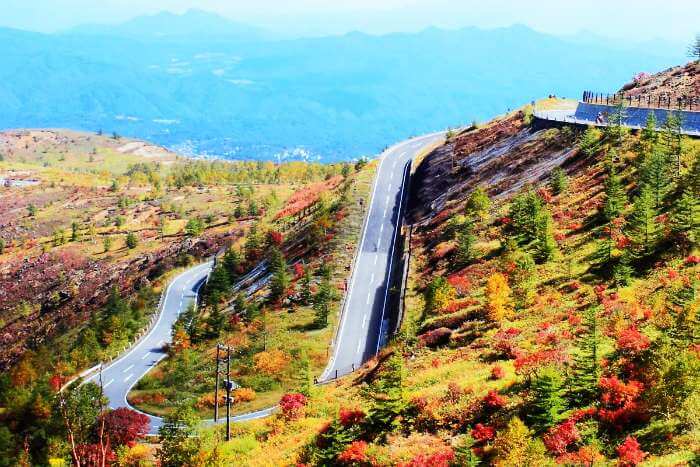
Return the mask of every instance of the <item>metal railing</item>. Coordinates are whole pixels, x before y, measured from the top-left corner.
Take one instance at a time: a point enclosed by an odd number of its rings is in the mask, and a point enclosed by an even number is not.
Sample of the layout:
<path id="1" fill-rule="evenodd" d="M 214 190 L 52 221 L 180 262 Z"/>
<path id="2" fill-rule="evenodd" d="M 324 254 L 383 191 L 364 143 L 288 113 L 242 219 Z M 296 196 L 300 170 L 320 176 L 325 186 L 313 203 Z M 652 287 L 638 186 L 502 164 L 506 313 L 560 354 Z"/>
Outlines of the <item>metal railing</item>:
<path id="1" fill-rule="evenodd" d="M 617 105 L 621 103 L 629 107 L 638 107 L 662 109 L 671 109 L 689 111 L 700 111 L 700 96 L 678 96 L 674 97 L 668 94 L 664 94 L 652 95 L 653 94 L 626 95 L 622 92 L 611 94 L 588 91 L 583 91 L 582 101 L 590 104 L 613 105 Z"/>

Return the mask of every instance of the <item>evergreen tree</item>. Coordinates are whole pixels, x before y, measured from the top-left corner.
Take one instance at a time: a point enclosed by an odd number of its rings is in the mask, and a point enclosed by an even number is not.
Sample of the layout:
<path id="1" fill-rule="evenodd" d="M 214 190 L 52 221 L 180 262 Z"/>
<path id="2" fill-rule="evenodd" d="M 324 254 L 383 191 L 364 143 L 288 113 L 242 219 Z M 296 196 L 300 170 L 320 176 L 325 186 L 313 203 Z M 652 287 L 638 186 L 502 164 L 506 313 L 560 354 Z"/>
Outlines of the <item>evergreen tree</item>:
<path id="1" fill-rule="evenodd" d="M 616 105 L 609 118 L 609 123 L 605 130 L 607 138 L 615 144 L 617 148 L 622 148 L 624 145 L 626 136 L 628 131 L 624 124 L 625 120 L 627 117 L 626 107 L 624 103 L 624 97 L 621 97 L 619 103 Z"/>
<path id="2" fill-rule="evenodd" d="M 488 217 L 489 210 L 491 205 L 491 201 L 486 191 L 481 187 L 476 187 L 471 193 L 468 199 L 466 207 L 467 213 L 468 215 L 477 217 L 484 219 Z"/>
<path id="3" fill-rule="evenodd" d="M 242 259 L 239 250 L 233 248 L 229 248 L 222 259 L 222 264 L 229 276 L 232 282 L 239 276 L 240 269 L 242 265 Z"/>
<path id="4" fill-rule="evenodd" d="M 300 280 L 300 285 L 301 289 L 300 293 L 300 297 L 303 304 L 308 305 L 312 303 L 312 299 L 311 286 L 312 277 L 310 267 L 304 267 L 304 273 Z"/>
<path id="5" fill-rule="evenodd" d="M 600 363 L 600 342 L 601 336 L 598 324 L 598 307 L 592 306 L 586 310 L 584 320 L 585 333 L 580 337 L 578 345 L 579 351 L 574 358 L 574 370 L 571 376 L 571 381 L 569 385 L 571 389 L 570 398 L 576 405 L 581 406 L 589 402 L 597 400 L 599 389 L 598 385 L 601 372 Z"/>
<path id="6" fill-rule="evenodd" d="M 556 240 L 554 238 L 554 223 L 551 214 L 548 209 L 544 208 L 538 213 L 536 220 L 536 233 L 534 246 L 535 248 L 535 257 L 542 262 L 546 262 L 553 259 L 558 249 Z"/>
<path id="7" fill-rule="evenodd" d="M 134 249 L 137 247 L 138 243 L 138 239 L 134 232 L 129 232 L 126 237 L 125 243 L 128 248 L 130 249 Z"/>
<path id="8" fill-rule="evenodd" d="M 686 176 L 685 184 L 692 192 L 696 197 L 700 197 L 700 151 L 698 151 L 695 156 L 693 163 L 690 168 Z"/>
<path id="9" fill-rule="evenodd" d="M 606 227 L 606 231 L 603 237 L 597 242 L 595 251 L 592 256 L 592 261 L 600 271 L 607 271 L 613 262 L 613 252 L 615 244 L 609 232 L 609 227 Z"/>
<path id="10" fill-rule="evenodd" d="M 0 255 L 2 255 L 4 253 L 5 247 L 6 244 L 4 239 L 0 238 Z"/>
<path id="11" fill-rule="evenodd" d="M 219 302 L 224 294 L 227 292 L 231 285 L 230 278 L 227 271 L 222 264 L 218 264 L 212 271 L 206 284 L 204 295 L 208 304 L 215 304 Z"/>
<path id="12" fill-rule="evenodd" d="M 672 232 L 686 247 L 697 242 L 700 226 L 700 204 L 690 188 L 686 187 L 679 199 L 676 202 L 671 211 L 671 215 L 670 219 Z"/>
<path id="13" fill-rule="evenodd" d="M 71 224 L 71 242 L 75 242 L 79 240 L 79 225 L 77 222 L 73 221 Z"/>
<path id="14" fill-rule="evenodd" d="M 699 59 L 700 61 L 700 34 L 696 35 L 695 40 L 689 45 L 688 50 L 688 56 L 694 60 L 698 61 Z"/>
<path id="15" fill-rule="evenodd" d="M 525 192 L 515 197 L 510 208 L 510 217 L 512 220 L 512 224 L 519 238 L 522 243 L 528 243 L 537 239 L 538 227 L 538 219 L 544 207 L 544 203 L 540 196 L 530 186 Z"/>
<path id="16" fill-rule="evenodd" d="M 588 157 L 592 157 L 594 155 L 599 151 L 600 147 L 600 138 L 601 134 L 599 130 L 593 127 L 589 127 L 583 134 L 579 142 L 579 148 L 584 155 Z"/>
<path id="17" fill-rule="evenodd" d="M 306 352 L 302 352 L 299 361 L 299 372 L 298 376 L 299 382 L 297 391 L 307 397 L 311 397 L 313 394 L 313 374 L 310 360 Z M 345 166 L 350 167 L 347 164 Z"/>
<path id="18" fill-rule="evenodd" d="M 201 443 L 201 438 L 197 434 L 199 421 L 192 407 L 186 402 L 181 402 L 172 414 L 165 417 L 164 422 L 159 431 L 161 444 L 157 452 L 157 456 L 161 466 L 166 467 L 180 467 L 192 465 L 196 465 Z"/>
<path id="19" fill-rule="evenodd" d="M 555 195 L 559 195 L 566 191 L 569 185 L 569 181 L 565 171 L 561 168 L 557 166 L 552 172 L 550 176 L 549 185 L 551 192 Z"/>
<path id="20" fill-rule="evenodd" d="M 613 282 L 616 287 L 624 287 L 629 285 L 633 271 L 633 270 L 629 263 L 630 263 L 629 257 L 627 254 L 623 254 L 619 260 L 613 265 L 612 270 L 612 278 Z"/>
<path id="21" fill-rule="evenodd" d="M 658 214 L 653 193 L 646 185 L 642 185 L 640 192 L 634 203 L 632 212 L 627 220 L 627 231 L 634 248 L 634 252 L 637 257 L 643 257 L 651 255 L 655 249 L 659 238 L 660 230 L 656 220 Z"/>
<path id="22" fill-rule="evenodd" d="M 474 248 L 473 248 L 476 238 L 473 233 L 473 227 L 470 221 L 465 221 L 459 228 L 456 235 L 456 258 L 459 266 L 464 266 L 470 263 L 474 256 Z"/>
<path id="23" fill-rule="evenodd" d="M 675 166 L 674 172 L 676 176 L 680 176 L 682 155 L 682 125 L 680 116 L 676 113 L 670 112 L 662 127 L 661 144 L 663 151 L 669 162 Z"/>
<path id="24" fill-rule="evenodd" d="M 661 151 L 654 151 L 647 159 L 641 171 L 641 180 L 652 192 L 654 196 L 654 206 L 660 209 L 664 198 L 671 188 L 672 182 L 672 178 L 670 175 L 668 159 L 667 155 Z"/>
<path id="25" fill-rule="evenodd" d="M 245 253 L 246 259 L 251 261 L 257 259 L 259 254 L 262 243 L 258 229 L 257 225 L 252 225 L 246 237 L 245 248 Z"/>
<path id="26" fill-rule="evenodd" d="M 609 169 L 609 173 L 607 178 L 604 183 L 605 187 L 605 201 L 603 207 L 603 213 L 606 220 L 611 221 L 621 215 L 627 202 L 627 197 L 625 189 L 619 176 L 615 173 L 615 169 L 611 166 Z"/>
<path id="27" fill-rule="evenodd" d="M 283 254 L 277 247 L 273 247 L 270 254 L 269 267 L 272 274 L 272 277 L 270 281 L 270 298 L 273 302 L 280 299 L 289 287 L 291 279 L 287 264 Z"/>
<path id="28" fill-rule="evenodd" d="M 367 417 L 367 423 L 371 432 L 380 434 L 390 432 L 399 427 L 401 423 L 400 419 L 406 407 L 406 403 L 404 391 L 405 369 L 402 355 L 398 353 L 390 357 L 386 362 L 379 377 L 362 389 L 362 396 L 369 401 L 370 407 Z"/>
<path id="29" fill-rule="evenodd" d="M 641 130 L 637 152 L 638 157 L 636 163 L 638 167 L 643 166 L 646 158 L 649 154 L 651 154 L 656 150 L 659 139 L 659 133 L 657 129 L 657 122 L 654 111 L 649 111 L 647 117 L 645 127 Z"/>
<path id="30" fill-rule="evenodd" d="M 528 419 L 532 427 L 539 432 L 543 432 L 560 421 L 562 417 L 562 413 L 566 410 L 566 406 L 563 395 L 564 380 L 559 370 L 553 367 L 547 367 L 538 371 L 536 378 L 532 381 L 532 400 L 528 412 Z"/>
<path id="31" fill-rule="evenodd" d="M 328 318 L 330 314 L 330 305 L 337 295 L 329 279 L 325 278 L 321 282 L 318 290 L 314 298 L 313 307 L 316 313 L 315 320 L 316 327 L 323 328 L 328 325 Z"/>
<path id="32" fill-rule="evenodd" d="M 209 316 L 207 320 L 208 335 L 206 336 L 210 339 L 217 339 L 226 328 L 226 318 L 224 314 L 219 310 L 219 306 L 215 303 Z"/>

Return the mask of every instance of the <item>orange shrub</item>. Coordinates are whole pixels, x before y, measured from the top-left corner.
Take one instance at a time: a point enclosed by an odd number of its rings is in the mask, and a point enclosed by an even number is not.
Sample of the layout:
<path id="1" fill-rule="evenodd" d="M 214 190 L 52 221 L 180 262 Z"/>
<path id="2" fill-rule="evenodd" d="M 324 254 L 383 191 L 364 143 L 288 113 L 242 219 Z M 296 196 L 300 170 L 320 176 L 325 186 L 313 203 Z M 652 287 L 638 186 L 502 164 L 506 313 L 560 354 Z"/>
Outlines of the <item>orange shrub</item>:
<path id="1" fill-rule="evenodd" d="M 234 390 L 233 393 L 234 400 L 237 402 L 248 402 L 253 401 L 256 397 L 256 392 L 251 388 L 245 388 L 241 387 Z"/>
<path id="2" fill-rule="evenodd" d="M 289 356 L 280 350 L 271 350 L 258 353 L 254 357 L 255 368 L 264 374 L 272 376 L 277 374 L 287 366 L 291 360 Z"/>

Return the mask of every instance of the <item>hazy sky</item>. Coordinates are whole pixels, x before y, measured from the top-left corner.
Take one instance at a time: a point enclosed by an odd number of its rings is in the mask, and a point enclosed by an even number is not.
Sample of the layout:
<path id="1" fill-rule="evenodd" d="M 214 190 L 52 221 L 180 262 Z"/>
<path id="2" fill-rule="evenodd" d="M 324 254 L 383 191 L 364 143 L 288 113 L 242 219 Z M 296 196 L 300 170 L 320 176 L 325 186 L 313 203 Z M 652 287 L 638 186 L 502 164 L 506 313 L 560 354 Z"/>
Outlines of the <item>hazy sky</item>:
<path id="1" fill-rule="evenodd" d="M 218 13 L 233 20 L 255 24 L 289 35 L 330 34 L 359 30 L 375 33 L 418 30 L 431 25 L 452 28 L 467 26 L 493 27 L 522 23 L 541 31 L 558 34 L 566 34 L 586 30 L 610 37 L 626 37 L 641 41 L 656 38 L 687 42 L 700 30 L 700 0 L 414 0 L 123 0 L 0 0 L 0 25 L 42 31 L 55 31 L 86 23 L 111 23 L 124 21 L 132 17 L 167 10 L 180 13 L 190 8 L 197 8 Z"/>

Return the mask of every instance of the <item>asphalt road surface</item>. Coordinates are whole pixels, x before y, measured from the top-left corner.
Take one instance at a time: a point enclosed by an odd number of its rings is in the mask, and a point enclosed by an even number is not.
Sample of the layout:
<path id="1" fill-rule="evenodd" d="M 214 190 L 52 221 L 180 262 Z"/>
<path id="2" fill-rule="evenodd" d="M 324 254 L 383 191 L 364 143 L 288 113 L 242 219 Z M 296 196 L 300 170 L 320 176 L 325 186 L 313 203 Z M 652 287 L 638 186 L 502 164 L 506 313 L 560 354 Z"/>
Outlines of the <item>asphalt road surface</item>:
<path id="1" fill-rule="evenodd" d="M 164 300 L 162 312 L 152 330 L 134 347 L 125 354 L 102 369 L 101 377 L 105 395 L 109 400 L 109 408 L 128 407 L 134 409 L 128 403 L 126 398 L 128 393 L 137 382 L 162 359 L 167 356 L 162 347 L 171 341 L 171 330 L 179 315 L 194 301 L 198 289 L 206 278 L 212 267 L 212 263 L 205 263 L 192 268 L 177 276 L 168 286 Z M 149 416 L 151 420 L 151 433 L 156 433 L 162 422 L 161 418 Z M 88 381 L 99 383 L 100 373 L 90 377 Z"/>
<path id="2" fill-rule="evenodd" d="M 365 227 L 362 233 L 359 250 L 352 276 L 337 335 L 333 354 L 325 371 L 319 380 L 323 382 L 349 373 L 376 354 L 386 342 L 388 332 L 389 314 L 396 311 L 388 309 L 388 297 L 393 275 L 398 273 L 395 246 L 402 219 L 402 208 L 406 201 L 404 189 L 407 185 L 410 161 L 426 147 L 444 140 L 444 133 L 438 133 L 406 141 L 390 148 L 383 155 L 378 169 Z"/>

